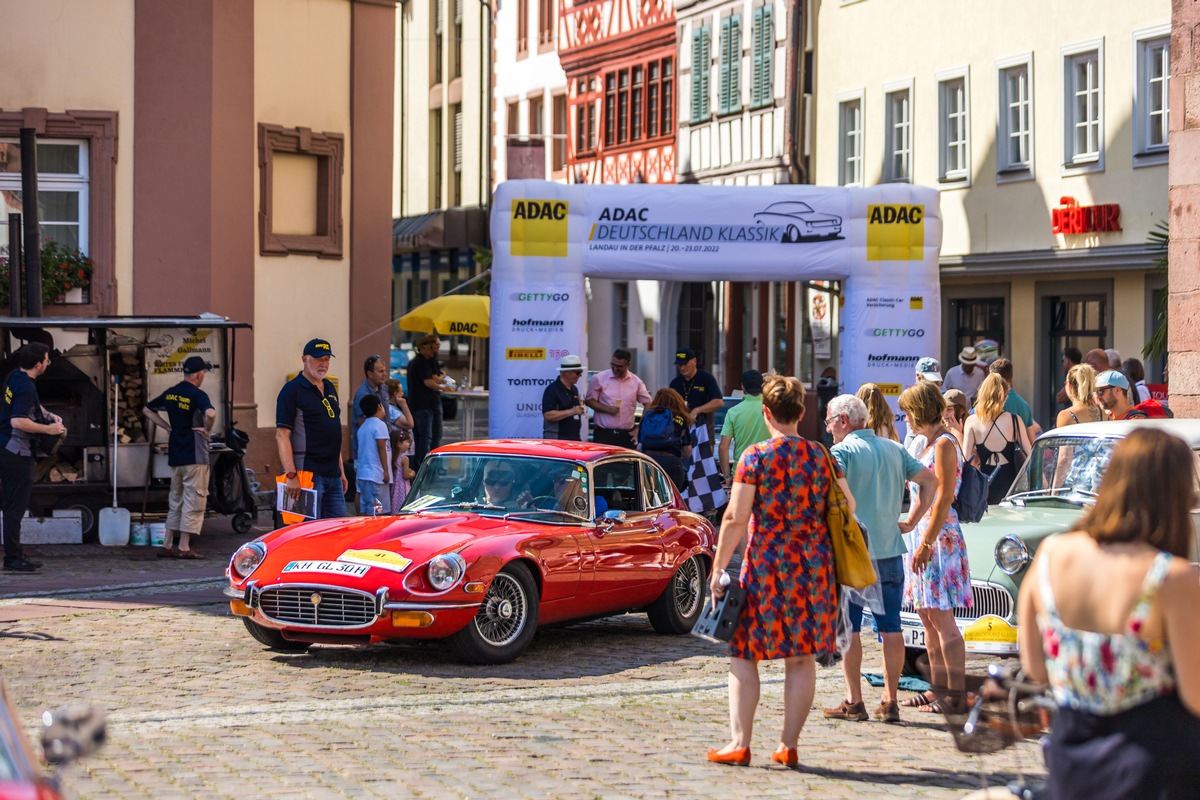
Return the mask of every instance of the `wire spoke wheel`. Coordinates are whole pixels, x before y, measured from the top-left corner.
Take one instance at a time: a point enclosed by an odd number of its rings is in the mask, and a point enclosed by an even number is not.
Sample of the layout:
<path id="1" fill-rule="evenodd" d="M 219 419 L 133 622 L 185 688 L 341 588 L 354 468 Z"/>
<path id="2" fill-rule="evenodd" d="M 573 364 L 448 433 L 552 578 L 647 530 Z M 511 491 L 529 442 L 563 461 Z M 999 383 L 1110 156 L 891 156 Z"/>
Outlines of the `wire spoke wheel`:
<path id="1" fill-rule="evenodd" d="M 689 558 L 680 568 L 677 572 L 672 583 L 672 589 L 676 610 L 680 617 L 689 618 L 696 612 L 703 600 L 703 572 L 696 558 Z"/>
<path id="2" fill-rule="evenodd" d="M 510 574 L 502 572 L 495 576 L 482 606 L 475 618 L 474 623 L 480 635 L 488 644 L 498 647 L 506 646 L 518 638 L 526 626 L 529 613 L 529 601 L 521 584 Z"/>

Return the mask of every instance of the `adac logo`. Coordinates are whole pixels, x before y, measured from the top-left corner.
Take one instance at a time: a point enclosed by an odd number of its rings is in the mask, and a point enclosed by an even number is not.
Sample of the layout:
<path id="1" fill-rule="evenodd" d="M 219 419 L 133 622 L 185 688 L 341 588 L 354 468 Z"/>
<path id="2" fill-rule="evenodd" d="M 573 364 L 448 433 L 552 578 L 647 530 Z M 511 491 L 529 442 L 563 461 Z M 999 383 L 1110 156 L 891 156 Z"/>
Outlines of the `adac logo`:
<path id="1" fill-rule="evenodd" d="M 510 254 L 514 256 L 531 256 L 564 257 L 568 255 L 568 222 L 569 202 L 560 200 L 514 199 L 512 203 Z"/>
<path id="2" fill-rule="evenodd" d="M 925 242 L 924 225 L 925 207 L 921 204 L 869 204 L 867 216 L 867 235 L 866 240 L 868 261 L 917 261 L 923 259 Z"/>
<path id="3" fill-rule="evenodd" d="M 909 303 L 910 310 L 923 310 L 923 296 L 910 296 Z"/>
<path id="4" fill-rule="evenodd" d="M 546 348 L 507 348 L 505 356 L 506 360 L 529 361 L 544 361 L 546 358 Z"/>
<path id="5" fill-rule="evenodd" d="M 480 325 L 477 323 L 452 322 L 446 333 L 448 335 L 460 334 L 461 335 L 477 335 Z"/>

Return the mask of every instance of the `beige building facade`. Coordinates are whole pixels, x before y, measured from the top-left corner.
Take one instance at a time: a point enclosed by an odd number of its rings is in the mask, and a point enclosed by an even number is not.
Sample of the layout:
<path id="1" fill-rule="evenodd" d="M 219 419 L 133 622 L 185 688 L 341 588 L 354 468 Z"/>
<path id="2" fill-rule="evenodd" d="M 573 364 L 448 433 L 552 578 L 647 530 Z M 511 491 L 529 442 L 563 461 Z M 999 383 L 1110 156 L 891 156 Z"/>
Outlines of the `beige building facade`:
<path id="1" fill-rule="evenodd" d="M 1054 395 L 1063 381 L 1062 349 L 1116 348 L 1124 358 L 1139 357 L 1154 327 L 1153 302 L 1167 280 L 1152 270 L 1151 232 L 1167 219 L 1167 163 L 1170 110 L 1170 2 L 1032 3 L 962 5 L 951 0 L 932 0 L 916 15 L 911 8 L 869 0 L 822 3 L 817 19 L 815 177 L 820 184 L 864 185 L 903 180 L 939 188 L 944 229 L 942 252 L 942 339 L 928 341 L 926 351 L 951 368 L 962 346 L 993 339 L 1015 364 L 1015 385 L 1045 427 L 1054 420 Z M 1161 380 L 1163 363 L 1145 364 L 1148 380 Z"/>
<path id="2" fill-rule="evenodd" d="M 346 402 L 362 379 L 362 360 L 386 347 L 391 261 L 392 148 L 395 3 L 390 0 L 190 0 L 184 3 L 155 0 L 0 0 L 9 40 L 0 92 L 0 143 L 15 141 L 20 127 L 36 128 L 40 145 L 55 145 L 46 160 L 38 194 L 50 191 L 59 216 L 43 216 L 43 224 L 67 228 L 96 265 L 91 287 L 75 304 L 46 309 L 53 314 L 190 315 L 211 311 L 254 325 L 254 334 L 238 337 L 234 401 L 236 421 L 252 436 L 246 464 L 278 466 L 274 443 L 275 396 L 289 374 L 299 370 L 302 344 L 317 335 L 330 341 L 337 356 L 333 371 Z"/>

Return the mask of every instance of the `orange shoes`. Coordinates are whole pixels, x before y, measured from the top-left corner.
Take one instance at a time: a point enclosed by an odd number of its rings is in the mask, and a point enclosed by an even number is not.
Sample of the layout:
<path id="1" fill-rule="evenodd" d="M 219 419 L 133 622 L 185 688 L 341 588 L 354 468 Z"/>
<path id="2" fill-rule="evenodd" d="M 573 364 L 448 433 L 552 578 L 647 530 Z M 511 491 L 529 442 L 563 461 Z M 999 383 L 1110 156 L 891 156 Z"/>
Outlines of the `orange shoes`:
<path id="1" fill-rule="evenodd" d="M 796 748 L 789 748 L 782 745 L 772 753 L 771 759 L 774 762 L 782 764 L 788 767 L 793 767 L 798 765 L 798 754 Z"/>
<path id="2" fill-rule="evenodd" d="M 745 766 L 749 765 L 751 758 L 751 752 L 748 746 L 734 749 L 726 753 L 722 753 L 717 749 L 709 750 L 707 754 L 707 760 L 711 762 L 735 766 Z"/>

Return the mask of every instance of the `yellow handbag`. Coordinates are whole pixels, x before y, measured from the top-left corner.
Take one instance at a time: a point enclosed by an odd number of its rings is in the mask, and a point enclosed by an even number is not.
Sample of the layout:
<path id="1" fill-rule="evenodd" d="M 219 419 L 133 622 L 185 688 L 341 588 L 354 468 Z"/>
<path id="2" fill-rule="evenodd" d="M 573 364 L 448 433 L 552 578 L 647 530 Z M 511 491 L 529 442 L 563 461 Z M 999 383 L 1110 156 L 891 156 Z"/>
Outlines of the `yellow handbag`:
<path id="1" fill-rule="evenodd" d="M 850 511 L 846 496 L 836 478 L 836 469 L 831 455 L 825 450 L 832 480 L 827 496 L 826 520 L 832 546 L 836 579 L 838 584 L 856 589 L 862 589 L 876 582 L 877 578 L 863 531 Z"/>

